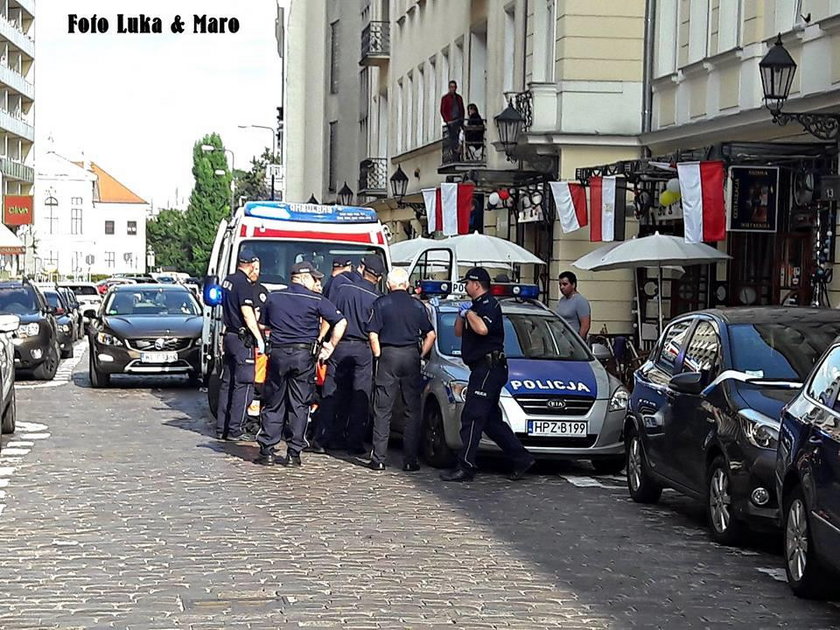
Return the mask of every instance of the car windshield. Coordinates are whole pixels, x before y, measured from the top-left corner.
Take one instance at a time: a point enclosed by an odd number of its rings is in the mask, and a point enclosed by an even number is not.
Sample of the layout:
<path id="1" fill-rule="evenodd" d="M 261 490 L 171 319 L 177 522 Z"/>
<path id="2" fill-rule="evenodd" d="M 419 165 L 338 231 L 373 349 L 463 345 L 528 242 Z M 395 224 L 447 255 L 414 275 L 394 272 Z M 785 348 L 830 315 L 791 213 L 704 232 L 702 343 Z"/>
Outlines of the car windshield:
<path id="1" fill-rule="evenodd" d="M 0 313 L 5 314 L 31 314 L 36 313 L 39 309 L 34 291 L 31 287 L 11 287 L 9 288 L 0 288 Z"/>
<path id="2" fill-rule="evenodd" d="M 118 290 L 112 293 L 105 311 L 107 315 L 136 316 L 182 315 L 191 316 L 199 314 L 199 308 L 192 294 L 186 290 L 170 290 L 150 288 L 138 289 Z"/>
<path id="3" fill-rule="evenodd" d="M 45 291 L 44 295 L 50 307 L 55 308 L 64 308 L 58 293 L 51 291 Z"/>
<path id="4" fill-rule="evenodd" d="M 794 325 L 782 322 L 761 324 L 737 324 L 729 326 L 729 333 L 733 365 L 734 369 L 760 378 L 804 381 L 823 352 L 840 333 L 840 322 L 818 321 L 809 322 L 799 321 Z"/>
<path id="5" fill-rule="evenodd" d="M 505 354 L 512 359 L 518 358 L 552 360 L 589 361 L 591 357 L 588 351 L 563 320 L 552 313 L 536 312 L 532 313 L 504 313 L 505 345 Z M 454 325 L 457 312 L 439 312 L 438 317 L 437 343 L 441 353 L 451 356 L 461 356 L 461 339 L 454 335 Z"/>
<path id="6" fill-rule="evenodd" d="M 362 256 L 375 255 L 384 263 L 384 253 L 381 247 L 360 244 L 328 243 L 309 240 L 302 241 L 252 240 L 243 242 L 260 260 L 260 274 L 259 281 L 264 284 L 287 284 L 289 280 L 289 271 L 293 265 L 299 262 L 309 262 L 328 277 L 331 273 L 333 257 L 346 256 L 352 260 L 354 268 L 358 265 Z"/>
<path id="7" fill-rule="evenodd" d="M 77 296 L 82 295 L 97 296 L 99 295 L 95 287 L 91 286 L 82 286 L 70 285 L 69 287 Z"/>

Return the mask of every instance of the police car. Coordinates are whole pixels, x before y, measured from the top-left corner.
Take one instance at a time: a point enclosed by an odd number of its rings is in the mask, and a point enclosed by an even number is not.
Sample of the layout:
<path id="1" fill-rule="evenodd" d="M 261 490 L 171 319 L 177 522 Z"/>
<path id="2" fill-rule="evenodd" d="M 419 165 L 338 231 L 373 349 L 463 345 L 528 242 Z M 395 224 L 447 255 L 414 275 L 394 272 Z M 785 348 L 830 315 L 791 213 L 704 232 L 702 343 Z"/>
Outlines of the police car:
<path id="1" fill-rule="evenodd" d="M 629 393 L 593 356 L 584 342 L 560 317 L 536 299 L 539 294 L 537 285 L 493 284 L 490 292 L 501 302 L 505 331 L 505 353 L 508 359 L 509 380 L 501 395 L 502 416 L 526 448 L 536 457 L 591 460 L 597 472 L 605 474 L 620 472 L 624 464 L 622 429 Z M 450 282 L 422 281 L 420 288 L 437 334 L 437 340 L 423 371 L 425 383 L 422 395 L 423 453 L 428 464 L 438 467 L 450 466 L 460 445 L 460 415 L 465 399 L 469 371 L 460 358 L 460 340 L 453 332 L 459 304 L 468 297 L 449 297 Z M 392 425 L 396 433 L 401 433 L 401 414 L 395 412 Z M 498 450 L 495 444 L 483 437 L 481 447 L 487 450 Z"/>

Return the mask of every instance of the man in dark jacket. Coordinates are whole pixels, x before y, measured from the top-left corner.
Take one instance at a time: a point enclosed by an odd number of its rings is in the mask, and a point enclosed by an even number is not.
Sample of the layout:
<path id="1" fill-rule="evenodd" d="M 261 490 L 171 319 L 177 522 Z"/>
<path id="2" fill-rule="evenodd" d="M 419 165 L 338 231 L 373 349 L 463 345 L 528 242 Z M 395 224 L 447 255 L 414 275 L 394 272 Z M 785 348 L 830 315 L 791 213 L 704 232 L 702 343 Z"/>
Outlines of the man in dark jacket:
<path id="1" fill-rule="evenodd" d="M 458 147 L 460 134 L 466 114 L 463 99 L 457 92 L 457 82 L 452 79 L 449 83 L 449 91 L 441 98 L 440 109 L 440 114 L 447 127 L 448 133 L 449 146 L 451 150 L 456 151 Z"/>

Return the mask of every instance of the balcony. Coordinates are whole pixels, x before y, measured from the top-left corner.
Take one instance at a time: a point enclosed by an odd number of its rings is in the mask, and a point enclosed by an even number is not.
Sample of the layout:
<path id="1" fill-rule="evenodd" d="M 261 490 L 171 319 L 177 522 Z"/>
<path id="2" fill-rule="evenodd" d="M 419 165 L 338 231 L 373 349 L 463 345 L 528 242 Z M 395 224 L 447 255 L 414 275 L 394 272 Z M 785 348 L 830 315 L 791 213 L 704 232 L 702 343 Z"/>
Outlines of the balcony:
<path id="1" fill-rule="evenodd" d="M 0 157 L 0 173 L 10 178 L 25 181 L 25 182 L 34 183 L 34 170 L 33 168 L 6 157 Z"/>
<path id="2" fill-rule="evenodd" d="M 22 119 L 4 110 L 0 109 L 0 130 L 9 132 L 27 140 L 34 143 L 34 128 Z"/>
<path id="3" fill-rule="evenodd" d="M 524 92 L 512 93 L 507 95 L 512 106 L 524 119 L 522 131 L 526 133 L 531 130 L 533 123 L 533 93 L 530 89 Z"/>
<path id="4" fill-rule="evenodd" d="M 20 6 L 24 10 L 31 16 L 34 18 L 35 16 L 35 0 L 11 0 L 9 4 L 10 7 Z"/>
<path id="5" fill-rule="evenodd" d="M 27 98 L 34 101 L 34 88 L 33 84 L 26 80 L 21 74 L 5 65 L 0 59 L 0 82 Z"/>
<path id="6" fill-rule="evenodd" d="M 35 55 L 35 47 L 34 40 L 27 35 L 14 24 L 0 14 L 0 36 L 9 41 L 15 47 L 29 57 L 34 59 Z"/>
<path id="7" fill-rule="evenodd" d="M 486 121 L 481 125 L 463 125 L 460 129 L 452 128 L 448 125 L 443 125 L 442 129 L 441 158 L 441 165 L 437 172 L 441 173 L 458 171 L 459 167 L 472 168 L 486 166 Z"/>
<path id="8" fill-rule="evenodd" d="M 367 158 L 360 163 L 360 171 L 358 191 L 360 195 L 375 197 L 387 196 L 388 192 L 388 185 L 387 158 Z"/>
<path id="9" fill-rule="evenodd" d="M 389 22 L 374 21 L 370 21 L 365 27 L 362 32 L 361 45 L 361 59 L 359 63 L 360 66 L 381 66 L 387 64 L 390 56 L 390 26 Z"/>

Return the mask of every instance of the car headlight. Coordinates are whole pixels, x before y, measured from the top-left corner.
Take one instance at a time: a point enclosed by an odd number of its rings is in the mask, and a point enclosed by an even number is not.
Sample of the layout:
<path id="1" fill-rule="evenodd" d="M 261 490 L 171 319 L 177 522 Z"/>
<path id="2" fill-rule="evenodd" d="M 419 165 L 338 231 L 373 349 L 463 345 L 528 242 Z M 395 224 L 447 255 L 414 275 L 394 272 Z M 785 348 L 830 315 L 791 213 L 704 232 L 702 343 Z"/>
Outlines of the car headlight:
<path id="1" fill-rule="evenodd" d="M 450 391 L 455 402 L 459 402 L 462 403 L 466 401 L 467 389 L 468 383 L 463 381 L 450 381 L 448 385 Z"/>
<path id="2" fill-rule="evenodd" d="M 107 345 L 118 346 L 123 345 L 121 340 L 115 336 L 108 333 L 102 332 L 98 332 L 96 336 L 97 341 L 102 344 Z"/>
<path id="3" fill-rule="evenodd" d="M 626 410 L 628 406 L 630 395 L 629 391 L 621 385 L 615 391 L 609 401 L 609 411 L 619 411 Z"/>
<path id="4" fill-rule="evenodd" d="M 741 427 L 748 441 L 754 446 L 764 449 L 776 450 L 778 442 L 779 432 L 779 423 L 759 412 L 752 409 L 743 409 L 738 412 Z"/>
<path id="5" fill-rule="evenodd" d="M 33 336 L 37 336 L 40 331 L 40 324 L 37 322 L 33 322 L 28 324 L 20 326 L 14 334 L 17 337 L 22 339 Z"/>

